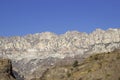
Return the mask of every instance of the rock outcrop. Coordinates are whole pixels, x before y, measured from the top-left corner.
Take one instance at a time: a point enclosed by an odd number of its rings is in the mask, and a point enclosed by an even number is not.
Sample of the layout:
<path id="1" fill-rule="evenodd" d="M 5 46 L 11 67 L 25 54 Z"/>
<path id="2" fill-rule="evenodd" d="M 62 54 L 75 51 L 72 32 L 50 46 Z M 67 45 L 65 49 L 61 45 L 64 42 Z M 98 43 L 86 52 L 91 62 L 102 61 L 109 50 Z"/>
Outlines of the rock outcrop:
<path id="1" fill-rule="evenodd" d="M 1 37 L 0 40 L 0 55 L 6 57 L 8 57 L 12 59 L 19 59 L 17 60 L 24 58 L 33 58 L 38 57 L 42 59 L 50 57 L 54 57 L 63 58 L 67 56 L 74 57 L 74 55 L 79 54 L 83 54 L 87 52 L 93 52 L 91 53 L 100 52 L 106 52 L 114 50 L 116 48 L 120 47 L 120 29 L 109 29 L 105 31 L 100 29 L 96 29 L 96 31 L 94 31 L 91 33 L 90 34 L 78 32 L 79 31 L 69 31 L 64 34 L 60 35 L 57 35 L 53 33 L 48 32 L 42 33 L 38 33 L 31 35 L 27 35 L 22 37 L 18 36 L 14 37 Z"/>
<path id="2" fill-rule="evenodd" d="M 10 60 L 8 59 L 0 59 L 0 80 L 16 80 L 14 75 L 13 74 L 12 69 L 12 65 Z"/>
<path id="3" fill-rule="evenodd" d="M 42 76 L 42 72 L 44 72 L 48 67 L 53 66 L 57 63 L 62 60 L 71 58 L 73 59 L 77 57 L 77 58 L 81 58 L 85 57 L 94 53 L 98 53 L 109 52 L 113 51 L 115 49 L 119 49 L 120 47 L 120 29 L 110 29 L 106 30 L 96 29 L 96 30 L 89 34 L 76 31 L 69 31 L 64 34 L 59 35 L 53 34 L 55 33 L 47 32 L 41 33 L 31 34 L 24 36 L 5 37 L 0 37 L 0 57 L 5 58 L 10 58 L 12 61 L 14 70 L 20 74 L 17 75 L 20 75 L 23 79 L 23 77 L 28 80 L 32 78 L 30 75 L 38 77 L 40 77 L 41 74 Z M 41 71 L 37 72 L 40 74 L 38 76 L 36 72 L 37 68 L 41 68 Z"/>

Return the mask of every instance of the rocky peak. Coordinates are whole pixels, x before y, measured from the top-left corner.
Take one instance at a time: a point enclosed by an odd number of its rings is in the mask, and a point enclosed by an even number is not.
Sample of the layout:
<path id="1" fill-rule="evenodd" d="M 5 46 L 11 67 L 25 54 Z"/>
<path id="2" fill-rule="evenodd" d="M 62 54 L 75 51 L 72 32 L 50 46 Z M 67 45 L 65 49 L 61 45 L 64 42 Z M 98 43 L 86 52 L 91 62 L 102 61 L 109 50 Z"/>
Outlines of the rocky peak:
<path id="1" fill-rule="evenodd" d="M 9 52 L 10 50 L 14 51 L 13 50 L 15 51 L 11 53 L 13 54 L 20 53 L 20 51 L 22 51 L 21 55 L 25 53 L 27 53 L 28 50 L 32 49 L 32 54 L 33 52 L 33 48 L 35 52 L 34 54 L 36 54 L 36 52 L 41 55 L 41 51 L 44 51 L 46 54 L 48 51 L 50 56 L 51 54 L 51 52 L 57 54 L 63 54 L 67 52 L 68 53 L 81 53 L 79 52 L 86 53 L 84 52 L 89 51 L 96 52 L 93 49 L 94 46 L 93 45 L 103 44 L 104 45 L 111 43 L 118 43 L 120 42 L 120 29 L 113 29 L 109 28 L 111 29 L 105 30 L 97 29 L 91 33 L 90 34 L 78 32 L 79 31 L 69 31 L 64 34 L 60 35 L 56 35 L 56 34 L 49 32 L 47 32 L 32 34 L 21 37 L 18 36 L 14 37 L 10 37 L 0 38 L 0 44 L 1 53 L 5 53 Z M 108 51 L 105 46 L 104 49 L 104 50 Z M 120 45 L 118 44 L 116 45 L 118 46 Z M 99 49 L 97 48 L 96 48 L 94 49 Z M 8 51 L 7 52 L 3 52 L 6 51 Z M 90 47 L 93 46 L 92 48 Z M 113 44 L 115 45 L 117 44 Z M 116 49 L 116 46 L 115 47 Z M 5 51 L 2 51 L 3 50 Z"/>
<path id="2" fill-rule="evenodd" d="M 77 56 L 79 57 L 91 55 L 91 54 L 96 53 L 110 52 L 114 50 L 115 49 L 120 49 L 120 29 L 113 29 L 109 28 L 111 29 L 105 30 L 97 29 L 91 33 L 89 33 L 89 34 L 76 31 L 69 31 L 64 34 L 59 35 L 49 32 L 45 32 L 41 33 L 31 34 L 24 36 L 6 37 L 0 37 L 0 57 L 5 58 L 9 58 L 13 61 L 13 65 L 14 69 L 20 72 L 20 74 L 25 75 L 30 75 L 36 70 L 38 66 L 42 68 L 45 68 L 44 65 L 50 66 L 57 62 L 57 60 L 65 59 L 67 57 L 74 58 Z M 29 76 L 28 77 L 29 79 Z"/>

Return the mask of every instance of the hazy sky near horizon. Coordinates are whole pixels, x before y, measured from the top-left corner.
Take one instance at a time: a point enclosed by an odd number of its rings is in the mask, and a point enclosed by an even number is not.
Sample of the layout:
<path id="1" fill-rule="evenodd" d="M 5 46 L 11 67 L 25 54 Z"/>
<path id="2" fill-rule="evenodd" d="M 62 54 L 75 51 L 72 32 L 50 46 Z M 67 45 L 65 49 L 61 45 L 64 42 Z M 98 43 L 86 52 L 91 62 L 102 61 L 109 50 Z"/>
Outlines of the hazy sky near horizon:
<path id="1" fill-rule="evenodd" d="M 0 36 L 9 36 L 20 35 L 31 34 L 35 33 L 48 31 L 53 32 L 59 34 L 65 33 L 67 31 L 72 30 L 76 30 L 82 32 L 88 32 L 88 33 L 96 29 L 97 28 L 105 29 L 105 30 L 109 28 L 120 28 L 120 0 L 0 0 Z"/>

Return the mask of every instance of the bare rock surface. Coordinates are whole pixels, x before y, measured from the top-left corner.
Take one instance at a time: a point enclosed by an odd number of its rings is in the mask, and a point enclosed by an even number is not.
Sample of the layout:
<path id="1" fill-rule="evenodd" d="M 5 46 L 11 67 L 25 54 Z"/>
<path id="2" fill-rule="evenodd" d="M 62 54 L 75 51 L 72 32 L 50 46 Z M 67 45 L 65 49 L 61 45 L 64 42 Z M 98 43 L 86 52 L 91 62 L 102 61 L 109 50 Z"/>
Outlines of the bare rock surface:
<path id="1" fill-rule="evenodd" d="M 10 58 L 12 61 L 14 70 L 19 73 L 18 75 L 23 78 L 28 80 L 32 77 L 29 77 L 34 74 L 34 76 L 39 77 L 48 67 L 53 66 L 58 62 L 62 60 L 72 58 L 73 60 L 76 56 L 79 58 L 85 57 L 94 53 L 98 53 L 109 52 L 113 51 L 115 49 L 119 49 L 120 47 L 120 29 L 113 29 L 109 28 L 111 29 L 105 30 L 97 29 L 91 33 L 87 34 L 88 33 L 83 33 L 76 31 L 69 31 L 64 34 L 59 35 L 49 32 L 45 32 L 41 33 L 31 34 L 23 36 L 4 37 L 0 37 L 0 57 L 5 58 Z M 35 76 L 35 73 L 38 67 L 41 68 L 41 71 L 39 71 Z M 38 74 L 39 72 L 39 75 L 36 75 Z"/>
<path id="2" fill-rule="evenodd" d="M 16 80 L 14 74 L 13 76 L 12 68 L 12 64 L 10 60 L 8 59 L 0 59 L 0 80 Z"/>

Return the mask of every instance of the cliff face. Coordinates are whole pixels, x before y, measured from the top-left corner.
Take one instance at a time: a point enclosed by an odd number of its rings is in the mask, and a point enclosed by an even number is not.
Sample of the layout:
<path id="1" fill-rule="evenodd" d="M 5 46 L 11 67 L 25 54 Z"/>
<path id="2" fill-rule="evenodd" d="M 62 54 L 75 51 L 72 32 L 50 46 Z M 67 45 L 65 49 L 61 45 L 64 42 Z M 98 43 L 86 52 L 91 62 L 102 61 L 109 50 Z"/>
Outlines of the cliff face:
<path id="1" fill-rule="evenodd" d="M 90 53 L 101 52 L 106 52 L 114 50 L 116 48 L 120 47 L 120 29 L 109 29 L 105 31 L 100 29 L 96 29 L 96 30 L 89 34 L 85 33 L 81 33 L 76 31 L 69 31 L 64 34 L 60 35 L 57 35 L 53 33 L 47 32 L 43 33 L 39 33 L 31 35 L 27 35 L 22 37 L 18 36 L 14 37 L 1 37 L 0 40 L 0 51 L 1 55 L 5 57 L 6 57 L 6 55 L 12 59 L 32 58 L 38 57 L 42 59 L 50 57 L 54 57 L 63 58 L 67 56 L 73 57 L 78 54 L 82 54 L 81 55 L 88 52 Z M 20 55 L 21 57 L 21 58 L 19 57 Z M 5 53 L 5 56 L 4 55 Z"/>
<path id="2" fill-rule="evenodd" d="M 9 37 L 0 37 L 0 57 L 9 58 L 12 60 L 13 64 L 13 69 L 21 74 L 28 80 L 28 78 L 32 78 L 29 76 L 35 74 L 36 71 L 39 66 L 41 69 L 41 71 L 37 72 L 40 74 L 38 75 L 33 75 L 36 77 L 40 77 L 40 76 L 48 67 L 53 66 L 58 62 L 61 60 L 71 58 L 75 58 L 76 56 L 79 58 L 85 57 L 93 53 L 108 52 L 112 51 L 115 49 L 119 49 L 120 47 L 120 29 L 109 29 L 105 31 L 100 29 L 96 29 L 96 30 L 89 34 L 76 31 L 69 31 L 64 34 L 60 35 L 57 35 L 53 33 L 49 32 L 32 34 L 20 37 L 21 36 Z"/>
<path id="3" fill-rule="evenodd" d="M 10 60 L 6 59 L 0 59 L 0 80 L 16 80 L 13 74 L 12 69 L 12 65 Z"/>

